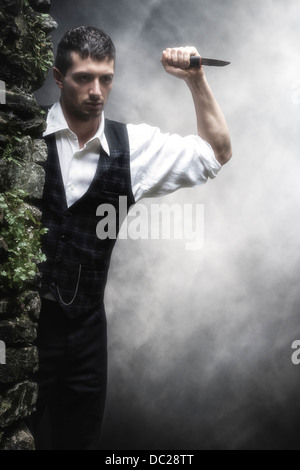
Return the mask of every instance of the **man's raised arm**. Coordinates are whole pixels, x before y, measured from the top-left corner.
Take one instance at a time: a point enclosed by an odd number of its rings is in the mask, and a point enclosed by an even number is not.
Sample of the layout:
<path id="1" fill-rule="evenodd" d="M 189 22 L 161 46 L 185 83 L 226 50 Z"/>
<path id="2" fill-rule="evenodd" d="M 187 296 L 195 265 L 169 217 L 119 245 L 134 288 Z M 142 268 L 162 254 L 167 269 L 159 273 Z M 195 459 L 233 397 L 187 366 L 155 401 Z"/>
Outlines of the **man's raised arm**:
<path id="1" fill-rule="evenodd" d="M 193 55 L 200 55 L 195 47 L 182 47 L 178 48 L 169 48 L 163 51 L 161 62 L 164 67 L 166 72 L 178 78 L 185 80 L 192 94 L 196 111 L 198 134 L 212 146 L 217 160 L 223 165 L 230 159 L 232 154 L 230 138 L 225 118 L 221 109 L 216 100 L 206 79 L 203 68 L 190 68 L 190 57 Z"/>

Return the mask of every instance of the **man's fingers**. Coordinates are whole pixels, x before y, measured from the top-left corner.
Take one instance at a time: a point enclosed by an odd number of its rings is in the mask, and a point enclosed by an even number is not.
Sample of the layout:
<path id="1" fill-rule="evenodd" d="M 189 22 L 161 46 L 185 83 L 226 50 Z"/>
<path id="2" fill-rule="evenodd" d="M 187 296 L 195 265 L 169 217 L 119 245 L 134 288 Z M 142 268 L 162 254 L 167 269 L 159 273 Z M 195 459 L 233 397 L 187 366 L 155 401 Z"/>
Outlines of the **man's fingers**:
<path id="1" fill-rule="evenodd" d="M 189 67 L 190 63 L 190 56 L 198 54 L 197 50 L 193 47 L 181 47 L 179 48 L 169 48 L 163 51 L 162 62 L 166 65 L 177 68 L 185 69 Z"/>
<path id="2" fill-rule="evenodd" d="M 188 68 L 190 65 L 190 58 L 191 54 L 190 51 L 185 50 L 183 56 L 183 61 L 185 68 Z"/>

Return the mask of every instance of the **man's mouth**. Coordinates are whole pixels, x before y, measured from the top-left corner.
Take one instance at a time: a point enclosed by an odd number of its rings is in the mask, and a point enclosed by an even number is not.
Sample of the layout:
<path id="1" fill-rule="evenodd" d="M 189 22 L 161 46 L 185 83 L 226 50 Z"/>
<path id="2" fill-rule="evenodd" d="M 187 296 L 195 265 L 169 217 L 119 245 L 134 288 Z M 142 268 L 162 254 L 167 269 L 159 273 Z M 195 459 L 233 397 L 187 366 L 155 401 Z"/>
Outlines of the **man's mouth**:
<path id="1" fill-rule="evenodd" d="M 94 109 L 99 109 L 103 107 L 103 102 L 90 102 L 92 101 L 84 103 L 89 107 L 93 108 Z"/>

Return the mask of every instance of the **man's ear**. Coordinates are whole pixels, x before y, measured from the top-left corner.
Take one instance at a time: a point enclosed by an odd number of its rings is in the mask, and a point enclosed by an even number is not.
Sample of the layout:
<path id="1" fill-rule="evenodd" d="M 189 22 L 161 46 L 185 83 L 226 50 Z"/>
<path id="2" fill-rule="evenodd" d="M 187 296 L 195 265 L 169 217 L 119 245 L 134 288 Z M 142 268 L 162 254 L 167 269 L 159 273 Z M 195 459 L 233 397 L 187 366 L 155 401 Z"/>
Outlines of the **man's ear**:
<path id="1" fill-rule="evenodd" d="M 63 87 L 63 76 L 61 72 L 55 67 L 53 67 L 53 76 L 56 83 L 61 90 Z"/>

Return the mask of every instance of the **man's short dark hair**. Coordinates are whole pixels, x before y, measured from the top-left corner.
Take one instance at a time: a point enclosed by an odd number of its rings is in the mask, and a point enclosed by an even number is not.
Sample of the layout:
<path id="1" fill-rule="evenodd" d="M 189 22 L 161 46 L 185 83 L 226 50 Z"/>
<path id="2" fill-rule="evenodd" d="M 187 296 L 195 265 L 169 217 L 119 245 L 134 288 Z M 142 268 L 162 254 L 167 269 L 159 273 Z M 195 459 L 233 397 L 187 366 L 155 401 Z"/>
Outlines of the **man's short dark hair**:
<path id="1" fill-rule="evenodd" d="M 86 26 L 81 26 L 67 31 L 61 39 L 58 45 L 55 66 L 64 76 L 72 65 L 72 61 L 71 52 L 77 52 L 83 60 L 89 57 L 95 60 L 101 61 L 106 59 L 115 60 L 116 50 L 115 52 L 115 47 L 110 37 L 103 31 L 94 27 Z"/>

